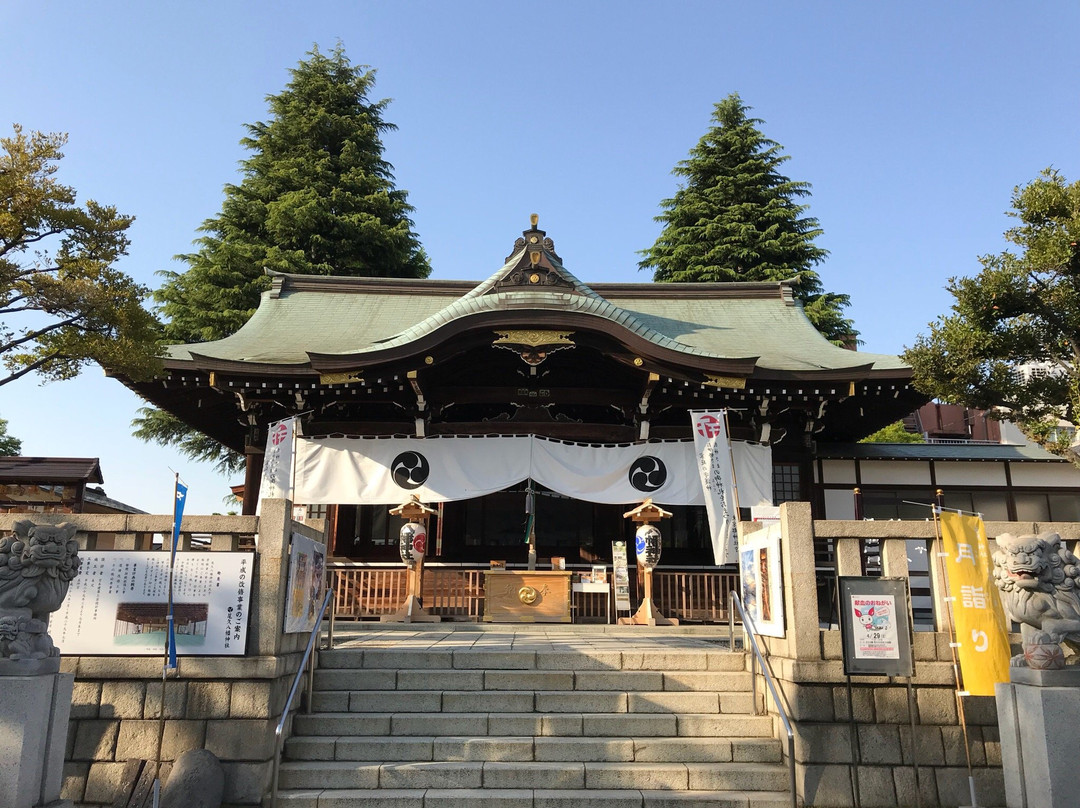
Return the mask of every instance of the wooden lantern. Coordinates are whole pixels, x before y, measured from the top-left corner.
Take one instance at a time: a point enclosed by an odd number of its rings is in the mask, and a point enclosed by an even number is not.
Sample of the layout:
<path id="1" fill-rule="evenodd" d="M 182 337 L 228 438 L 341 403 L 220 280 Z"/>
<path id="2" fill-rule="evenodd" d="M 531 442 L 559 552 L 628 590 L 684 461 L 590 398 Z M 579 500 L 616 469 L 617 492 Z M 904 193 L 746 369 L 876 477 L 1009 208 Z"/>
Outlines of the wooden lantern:
<path id="1" fill-rule="evenodd" d="M 441 617 L 428 613 L 422 606 L 422 588 L 423 560 L 426 553 L 427 525 L 427 518 L 438 511 L 422 504 L 414 494 L 409 501 L 389 510 L 390 515 L 403 517 L 407 521 L 401 528 L 399 540 L 399 551 L 407 570 L 407 597 L 401 607 L 392 615 L 386 615 L 381 618 L 381 622 L 441 622 Z"/>
<path id="2" fill-rule="evenodd" d="M 672 514 L 655 505 L 650 498 L 645 500 L 640 506 L 623 514 L 625 518 L 629 518 L 637 525 L 635 549 L 643 569 L 644 593 L 640 607 L 632 617 L 619 619 L 620 625 L 678 625 L 679 621 L 674 618 L 667 618 L 658 611 L 652 600 L 652 583 L 653 569 L 660 557 L 662 538 L 657 523 L 664 518 L 669 518 Z"/>

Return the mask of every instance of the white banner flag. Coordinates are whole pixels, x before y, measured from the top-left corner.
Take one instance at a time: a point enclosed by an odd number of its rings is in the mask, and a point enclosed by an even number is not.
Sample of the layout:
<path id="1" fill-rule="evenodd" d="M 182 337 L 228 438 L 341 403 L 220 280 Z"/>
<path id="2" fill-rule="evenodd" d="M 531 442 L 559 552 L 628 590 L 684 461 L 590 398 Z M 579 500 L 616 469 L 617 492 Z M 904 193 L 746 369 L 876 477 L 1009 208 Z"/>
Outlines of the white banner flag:
<path id="1" fill-rule="evenodd" d="M 722 565 L 737 562 L 737 531 L 738 515 L 731 452 L 726 426 L 725 412 L 721 411 L 711 412 L 691 411 L 696 455 L 709 523 L 715 564 Z"/>
<path id="2" fill-rule="evenodd" d="M 292 477 L 295 429 L 295 417 L 269 425 L 260 488 L 260 499 L 292 499 Z"/>

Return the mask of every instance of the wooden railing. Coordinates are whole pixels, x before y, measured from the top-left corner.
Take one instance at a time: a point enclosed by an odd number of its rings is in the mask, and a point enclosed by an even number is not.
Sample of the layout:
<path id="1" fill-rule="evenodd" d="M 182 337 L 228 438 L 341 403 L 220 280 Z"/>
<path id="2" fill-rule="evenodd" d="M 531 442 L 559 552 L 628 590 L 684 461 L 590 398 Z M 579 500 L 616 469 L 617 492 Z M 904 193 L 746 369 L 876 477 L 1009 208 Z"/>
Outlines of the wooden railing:
<path id="1" fill-rule="evenodd" d="M 728 620 L 728 593 L 738 585 L 738 574 L 708 570 L 677 571 L 657 569 L 654 575 L 654 602 L 663 615 L 691 622 L 722 623 Z M 406 598 L 406 575 L 404 567 L 379 567 L 330 562 L 329 568 L 335 577 L 336 597 L 334 605 L 336 617 L 348 619 L 373 619 L 396 612 Z M 479 621 L 483 615 L 485 566 L 425 566 L 423 584 L 423 602 L 426 611 L 449 619 Z M 574 593 L 575 620 L 606 622 L 605 608 L 606 600 L 603 593 Z M 637 585 L 631 576 L 631 602 L 636 609 L 638 603 Z M 609 602 L 614 610 L 614 597 Z"/>

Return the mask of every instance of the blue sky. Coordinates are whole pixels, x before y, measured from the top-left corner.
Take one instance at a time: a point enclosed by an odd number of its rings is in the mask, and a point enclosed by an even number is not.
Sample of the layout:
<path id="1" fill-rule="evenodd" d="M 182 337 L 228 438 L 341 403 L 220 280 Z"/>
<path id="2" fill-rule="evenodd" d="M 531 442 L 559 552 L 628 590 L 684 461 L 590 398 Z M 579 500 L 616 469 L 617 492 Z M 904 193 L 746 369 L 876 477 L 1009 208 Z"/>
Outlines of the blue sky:
<path id="1" fill-rule="evenodd" d="M 123 270 L 152 288 L 160 285 L 157 270 L 182 268 L 171 256 L 189 250 L 199 224 L 219 211 L 224 183 L 236 181 L 244 124 L 267 118 L 265 96 L 283 88 L 290 68 L 316 43 L 328 50 L 339 39 L 354 62 L 378 68 L 375 96 L 394 99 L 385 116 L 400 128 L 385 138 L 386 156 L 415 209 L 415 226 L 438 278 L 482 279 L 498 268 L 533 211 L 570 269 L 585 282 L 650 280 L 637 270 L 638 252 L 656 240 L 659 203 L 677 190 L 671 170 L 706 131 L 714 103 L 737 91 L 788 156 L 787 175 L 813 185 L 809 213 L 819 219 L 830 256 L 818 269 L 827 290 L 848 293 L 866 351 L 899 352 L 948 307 L 947 278 L 978 272 L 977 255 L 1002 250 L 1011 190 L 1051 164 L 1072 180 L 1080 179 L 1080 51 L 1074 46 L 1080 11 L 1078 3 L 547 2 L 401 2 L 11 3 L 0 5 L 0 130 L 9 136 L 12 123 L 71 136 L 59 176 L 80 193 L 137 216 Z M 174 453 L 129 437 L 138 399 L 92 366 L 78 380 L 43 386 L 29 378 L 0 388 L 0 412 L 29 455 L 100 456 L 108 494 L 148 511 L 169 510 L 173 469 L 190 484 L 189 513 L 219 512 L 230 481 Z"/>

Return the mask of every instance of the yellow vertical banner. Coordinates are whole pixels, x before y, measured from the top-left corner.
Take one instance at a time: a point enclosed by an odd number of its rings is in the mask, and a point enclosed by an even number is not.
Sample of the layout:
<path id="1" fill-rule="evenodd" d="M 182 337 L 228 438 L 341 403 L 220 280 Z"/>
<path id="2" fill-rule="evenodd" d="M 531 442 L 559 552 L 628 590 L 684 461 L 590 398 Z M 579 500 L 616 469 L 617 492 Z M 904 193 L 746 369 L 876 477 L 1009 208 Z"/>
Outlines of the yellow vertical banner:
<path id="1" fill-rule="evenodd" d="M 993 564 L 983 521 L 980 517 L 941 512 L 940 517 L 943 546 L 943 560 L 952 603 L 957 649 L 965 690 L 972 695 L 994 695 L 995 682 L 1009 682 L 1010 651 L 1006 616 L 993 578 Z"/>

